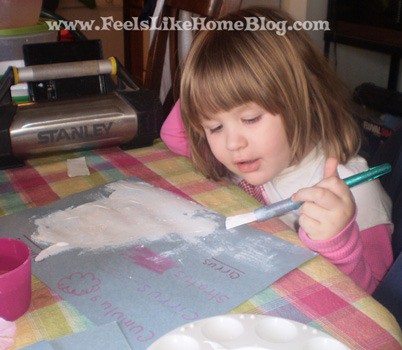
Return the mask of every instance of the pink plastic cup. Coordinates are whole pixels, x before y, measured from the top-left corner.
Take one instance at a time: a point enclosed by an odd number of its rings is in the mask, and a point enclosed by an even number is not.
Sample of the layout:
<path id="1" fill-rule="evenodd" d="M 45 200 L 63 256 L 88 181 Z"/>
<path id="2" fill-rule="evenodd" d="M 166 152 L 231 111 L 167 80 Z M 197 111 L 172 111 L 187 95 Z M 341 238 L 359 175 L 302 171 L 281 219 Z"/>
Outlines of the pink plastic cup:
<path id="1" fill-rule="evenodd" d="M 10 321 L 14 321 L 25 313 L 30 306 L 31 298 L 31 253 L 29 247 L 20 240 L 8 238 L 0 238 L 0 317 Z"/>

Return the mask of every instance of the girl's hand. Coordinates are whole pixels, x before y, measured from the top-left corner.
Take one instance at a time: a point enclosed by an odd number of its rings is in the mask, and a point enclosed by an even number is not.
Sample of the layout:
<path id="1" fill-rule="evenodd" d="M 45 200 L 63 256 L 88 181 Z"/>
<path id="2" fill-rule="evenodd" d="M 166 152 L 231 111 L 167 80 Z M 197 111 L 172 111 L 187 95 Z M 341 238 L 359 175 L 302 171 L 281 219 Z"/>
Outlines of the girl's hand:
<path id="1" fill-rule="evenodd" d="M 325 165 L 323 180 L 313 187 L 301 189 L 292 196 L 292 201 L 301 201 L 305 202 L 300 208 L 300 214 L 299 223 L 302 228 L 312 240 L 323 240 L 330 239 L 343 230 L 353 217 L 355 212 L 355 205 L 354 198 L 349 188 L 344 181 L 340 179 L 337 170 L 338 161 L 334 158 L 328 158 Z"/>

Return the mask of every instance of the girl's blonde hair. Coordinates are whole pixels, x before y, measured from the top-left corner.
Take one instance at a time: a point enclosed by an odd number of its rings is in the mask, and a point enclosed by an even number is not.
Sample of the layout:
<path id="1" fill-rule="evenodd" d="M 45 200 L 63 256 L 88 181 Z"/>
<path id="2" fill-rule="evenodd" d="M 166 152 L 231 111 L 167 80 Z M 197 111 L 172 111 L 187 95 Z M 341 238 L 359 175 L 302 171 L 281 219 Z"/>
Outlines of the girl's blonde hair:
<path id="1" fill-rule="evenodd" d="M 273 114 L 278 114 L 282 117 L 292 155 L 293 164 L 299 162 L 306 153 L 311 141 L 315 144 L 321 143 L 326 155 L 336 157 L 343 165 L 352 156 L 356 154 L 360 144 L 360 133 L 353 116 L 353 109 L 350 95 L 342 83 L 330 67 L 323 56 L 313 45 L 305 32 L 292 30 L 283 35 L 277 34 L 275 30 L 241 31 L 214 30 L 199 32 L 193 42 L 184 66 L 180 88 L 181 110 L 183 120 L 189 140 L 193 161 L 197 169 L 207 176 L 216 180 L 221 177 L 230 175 L 228 171 L 213 155 L 208 145 L 201 121 L 209 118 L 218 112 L 227 111 L 245 103 L 254 102 Z M 252 7 L 226 16 L 220 19 L 235 22 L 240 21 L 247 25 L 247 17 L 263 17 L 268 21 L 279 22 L 286 21 L 288 26 L 294 22 L 287 14 L 279 10 L 260 7 Z"/>

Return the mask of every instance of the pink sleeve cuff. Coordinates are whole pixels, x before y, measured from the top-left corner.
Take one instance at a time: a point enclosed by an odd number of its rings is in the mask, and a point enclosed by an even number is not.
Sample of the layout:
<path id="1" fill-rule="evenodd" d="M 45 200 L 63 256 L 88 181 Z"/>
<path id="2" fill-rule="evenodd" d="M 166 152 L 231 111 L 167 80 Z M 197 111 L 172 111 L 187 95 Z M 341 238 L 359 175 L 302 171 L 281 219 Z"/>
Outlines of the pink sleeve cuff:
<path id="1" fill-rule="evenodd" d="M 333 237 L 327 240 L 312 240 L 305 231 L 301 227 L 299 230 L 299 234 L 300 238 L 305 245 L 311 249 L 319 252 L 323 255 L 327 257 L 334 255 L 342 255 L 343 249 L 346 249 L 355 246 L 355 245 L 359 239 L 359 230 L 355 221 L 356 217 L 356 212 L 354 216 L 345 228 Z"/>

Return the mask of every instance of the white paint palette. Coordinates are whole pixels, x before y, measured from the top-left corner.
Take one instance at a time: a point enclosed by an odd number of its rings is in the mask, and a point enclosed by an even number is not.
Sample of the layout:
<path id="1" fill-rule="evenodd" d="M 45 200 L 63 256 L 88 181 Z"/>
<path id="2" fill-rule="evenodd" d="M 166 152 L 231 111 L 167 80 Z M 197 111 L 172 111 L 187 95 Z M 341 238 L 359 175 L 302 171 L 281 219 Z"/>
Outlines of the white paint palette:
<path id="1" fill-rule="evenodd" d="M 184 325 L 166 334 L 151 345 L 147 350 L 224 350 L 228 349 L 235 350 L 316 350 L 351 350 L 340 342 L 329 335 L 314 328 L 294 321 L 278 317 L 248 314 L 234 314 L 213 317 L 204 319 Z"/>

